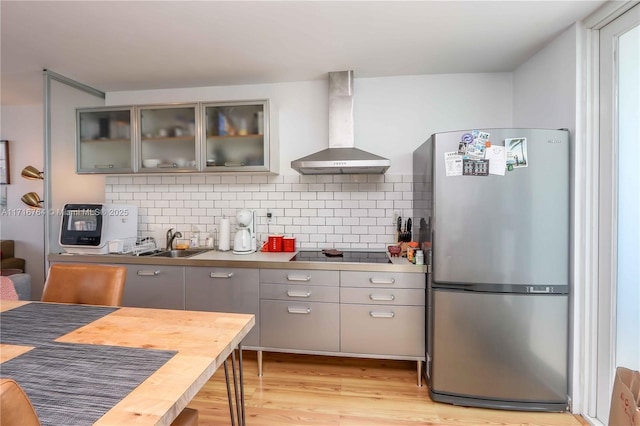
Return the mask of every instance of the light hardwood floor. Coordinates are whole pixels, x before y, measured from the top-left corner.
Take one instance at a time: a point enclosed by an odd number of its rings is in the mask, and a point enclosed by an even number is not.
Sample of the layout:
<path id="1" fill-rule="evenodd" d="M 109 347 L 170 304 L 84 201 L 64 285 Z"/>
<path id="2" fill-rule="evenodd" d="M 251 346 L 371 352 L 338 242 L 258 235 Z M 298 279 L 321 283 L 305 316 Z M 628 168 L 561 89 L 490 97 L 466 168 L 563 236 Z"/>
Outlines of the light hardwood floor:
<path id="1" fill-rule="evenodd" d="M 374 360 L 287 354 L 264 353 L 263 377 L 257 377 L 256 353 L 252 351 L 243 351 L 245 387 L 246 417 L 248 426 L 310 425 L 371 426 L 426 425 L 516 425 L 525 426 L 560 425 L 573 426 L 588 425 L 581 417 L 566 413 L 534 413 L 458 407 L 447 404 L 435 403 L 429 399 L 426 384 L 419 388 L 416 383 L 416 362 Z M 221 367 L 213 377 L 196 396 L 189 406 L 200 411 L 200 425 L 230 425 L 229 413 L 224 376 L 224 371 Z"/>

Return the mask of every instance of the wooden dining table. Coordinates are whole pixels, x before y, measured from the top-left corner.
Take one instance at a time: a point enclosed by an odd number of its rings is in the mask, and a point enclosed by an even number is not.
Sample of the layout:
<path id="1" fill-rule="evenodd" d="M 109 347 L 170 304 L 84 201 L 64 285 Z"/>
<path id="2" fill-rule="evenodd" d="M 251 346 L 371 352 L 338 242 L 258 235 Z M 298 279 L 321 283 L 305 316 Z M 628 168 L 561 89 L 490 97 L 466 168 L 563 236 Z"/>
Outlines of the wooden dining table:
<path id="1" fill-rule="evenodd" d="M 96 308 L 60 304 L 22 301 L 0 301 L 0 363 L 0 375 L 13 371 L 19 376 L 22 368 L 19 362 L 37 351 L 72 351 L 81 348 L 81 354 L 101 353 L 101 349 L 107 350 L 99 362 L 108 362 L 108 368 L 117 370 L 106 372 L 116 377 L 126 377 L 127 371 L 117 371 L 122 362 L 118 359 L 120 351 L 136 351 L 133 358 L 146 367 L 154 362 L 158 363 L 139 384 L 134 383 L 122 398 L 95 421 L 95 425 L 170 425 L 221 365 L 227 370 L 226 360 L 239 354 L 240 387 L 242 385 L 241 342 L 255 324 L 255 316 L 245 314 L 121 307 L 97 312 L 98 319 L 90 318 L 86 324 L 77 327 L 70 321 L 70 331 L 62 329 L 61 335 L 48 341 L 46 335 L 57 322 L 64 322 L 65 312 L 69 311 L 82 321 L 84 310 L 95 314 Z M 49 365 L 60 365 L 53 362 L 41 362 L 35 357 L 36 368 L 43 368 L 38 374 L 47 377 Z M 47 395 L 35 395 L 26 389 L 27 395 L 37 401 L 39 397 L 54 398 L 53 390 L 42 389 Z M 74 383 L 64 387 L 64 392 L 83 392 L 82 387 Z M 147 362 L 145 354 L 159 354 L 160 358 Z M 36 316 L 38 312 L 46 313 L 49 323 Z M 12 337 L 12 329 L 21 327 L 25 330 Z M 242 390 L 238 399 L 236 392 L 236 404 L 244 404 Z M 234 375 L 233 384 L 237 386 L 235 361 L 232 365 Z M 37 330 L 45 334 L 39 341 L 34 336 Z M 73 395 L 60 395 L 60 404 Z M 233 420 L 232 398 L 229 393 L 230 412 Z M 82 363 L 91 365 L 91 361 L 81 358 Z M 80 399 L 87 399 L 86 395 L 79 395 Z M 38 389 L 37 382 L 31 388 Z"/>

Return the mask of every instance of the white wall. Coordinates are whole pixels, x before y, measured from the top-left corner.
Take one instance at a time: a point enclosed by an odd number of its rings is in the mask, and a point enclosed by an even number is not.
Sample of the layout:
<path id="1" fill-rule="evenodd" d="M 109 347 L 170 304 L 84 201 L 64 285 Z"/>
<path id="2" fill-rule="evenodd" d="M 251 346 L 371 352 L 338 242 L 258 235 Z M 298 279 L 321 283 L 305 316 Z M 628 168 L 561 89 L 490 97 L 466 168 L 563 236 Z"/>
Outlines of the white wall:
<path id="1" fill-rule="evenodd" d="M 512 125 L 512 88 L 511 73 L 494 73 L 490 74 L 463 74 L 429 75 L 360 79 L 354 78 L 354 119 L 356 147 L 391 159 L 390 174 L 411 174 L 412 165 L 410 153 L 434 132 L 473 127 L 507 127 Z M 328 147 L 328 81 L 313 81 L 278 84 L 191 88 L 165 90 L 118 92 L 107 93 L 106 105 L 121 105 L 203 101 L 221 101 L 269 98 L 271 103 L 273 137 L 279 142 L 280 160 L 280 174 L 298 174 L 290 168 L 290 161 Z"/>
<path id="2" fill-rule="evenodd" d="M 328 147 L 328 83 L 322 81 L 227 87 L 216 87 L 108 93 L 107 105 L 122 105 L 176 102 L 240 100 L 269 98 L 271 105 L 273 137 L 279 145 L 280 176 L 223 175 L 139 176 L 108 177 L 106 189 L 107 202 L 132 203 L 140 207 L 140 230 L 159 238 L 171 227 L 187 233 L 192 230 L 213 232 L 222 215 L 230 216 L 233 225 L 238 209 L 248 208 L 257 210 L 260 237 L 272 232 L 296 236 L 300 248 L 334 247 L 382 250 L 394 241 L 393 212 L 409 218 L 412 212 L 412 152 L 434 132 L 479 127 L 509 127 L 512 123 L 512 82 L 510 73 L 482 74 L 431 75 L 361 79 L 354 79 L 355 145 L 359 148 L 389 158 L 392 165 L 384 176 L 331 175 L 327 176 L 301 176 L 290 167 L 290 161 Z M 274 223 L 267 227 L 265 217 L 267 208 L 274 213 Z"/>
<path id="3" fill-rule="evenodd" d="M 579 277 L 579 269 L 576 264 L 576 247 L 581 247 L 581 237 L 577 231 L 579 224 L 575 217 L 575 208 L 581 195 L 576 192 L 576 177 L 581 171 L 576 168 L 577 162 L 575 157 L 585 150 L 581 145 L 585 139 L 575 130 L 580 128 L 577 124 L 577 106 L 581 93 L 577 89 L 581 83 L 577 76 L 580 75 L 578 64 L 578 26 L 573 25 L 544 48 L 517 68 L 513 75 L 513 127 L 569 128 L 572 148 L 572 164 L 567 166 L 573 170 L 571 176 L 573 192 L 572 197 L 572 264 L 570 306 L 570 319 L 569 334 L 570 338 L 569 383 L 569 393 L 572 398 L 572 412 L 581 412 L 582 397 L 581 390 L 581 370 L 573 367 L 581 365 L 580 360 L 581 343 L 574 326 L 580 319 L 583 309 L 581 302 L 583 296 Z"/>
<path id="4" fill-rule="evenodd" d="M 513 127 L 568 128 L 571 132 L 573 144 L 575 145 L 576 104 L 577 46 L 577 29 L 574 25 L 559 36 L 543 49 L 517 68 L 513 75 Z"/>
<path id="5" fill-rule="evenodd" d="M 32 283 L 32 288 L 40 288 L 44 281 L 44 216 L 37 210 L 28 209 L 20 199 L 26 192 L 37 192 L 42 199 L 43 195 L 43 181 L 37 181 L 22 179 L 20 174 L 22 169 L 27 165 L 31 165 L 42 171 L 44 162 L 43 125 L 43 110 L 41 105 L 31 105 L 27 106 L 1 107 L 1 128 L 2 138 L 10 141 L 10 180 L 11 184 L 7 185 L 7 210 L 0 214 L 0 239 L 14 239 L 16 256 L 26 260 L 25 268 L 27 273 L 31 275 Z"/>

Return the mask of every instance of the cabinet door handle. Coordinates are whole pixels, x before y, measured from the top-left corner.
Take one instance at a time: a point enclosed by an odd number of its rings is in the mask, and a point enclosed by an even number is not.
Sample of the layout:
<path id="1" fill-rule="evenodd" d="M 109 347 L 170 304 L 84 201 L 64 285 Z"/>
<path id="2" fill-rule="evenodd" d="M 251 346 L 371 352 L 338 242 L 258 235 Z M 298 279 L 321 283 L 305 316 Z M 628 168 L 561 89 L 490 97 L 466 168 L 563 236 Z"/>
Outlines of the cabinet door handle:
<path id="1" fill-rule="evenodd" d="M 96 164 L 95 163 L 94 168 L 99 169 L 107 169 L 114 168 L 114 165 L 112 164 Z"/>
<path id="2" fill-rule="evenodd" d="M 293 314 L 310 314 L 311 312 L 311 308 L 292 307 L 288 306 L 287 309 L 288 313 Z"/>
<path id="3" fill-rule="evenodd" d="M 371 311 L 370 311 L 369 313 L 371 317 L 376 318 L 394 318 L 395 314 L 394 312 Z"/>
<path id="4" fill-rule="evenodd" d="M 377 278 L 373 277 L 369 279 L 370 283 L 375 284 L 393 284 L 395 283 L 395 279 L 393 278 Z"/>
<path id="5" fill-rule="evenodd" d="M 287 296 L 292 297 L 303 298 L 307 298 L 311 296 L 311 292 L 309 291 L 304 292 L 302 291 L 296 291 L 288 290 L 287 292 Z"/>
<path id="6" fill-rule="evenodd" d="M 225 272 L 211 272 L 210 275 L 211 278 L 216 278 L 229 279 L 233 277 L 233 272 L 223 273 Z"/>
<path id="7" fill-rule="evenodd" d="M 158 270 L 153 271 L 151 270 L 138 270 L 137 273 L 138 276 L 155 276 L 160 274 L 160 271 Z"/>
<path id="8" fill-rule="evenodd" d="M 395 300 L 395 296 L 393 294 L 389 295 L 382 295 L 370 294 L 370 300 L 375 301 L 391 301 Z"/>
<path id="9" fill-rule="evenodd" d="M 309 282 L 311 278 L 309 275 L 305 276 L 299 276 L 291 275 L 287 275 L 287 280 L 290 281 L 294 281 Z"/>

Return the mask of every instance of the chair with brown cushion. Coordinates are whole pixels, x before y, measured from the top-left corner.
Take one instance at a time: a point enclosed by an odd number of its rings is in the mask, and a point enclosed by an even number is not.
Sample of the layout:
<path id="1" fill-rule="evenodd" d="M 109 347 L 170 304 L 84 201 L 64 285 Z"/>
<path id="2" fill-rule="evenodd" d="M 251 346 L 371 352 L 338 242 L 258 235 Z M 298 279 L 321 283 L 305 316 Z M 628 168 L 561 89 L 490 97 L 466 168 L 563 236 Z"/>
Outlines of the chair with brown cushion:
<path id="1" fill-rule="evenodd" d="M 121 305 L 126 277 L 126 268 L 122 266 L 99 265 L 93 264 L 63 264 L 51 264 L 45 284 L 41 301 L 46 302 L 116 306 Z"/>
<path id="2" fill-rule="evenodd" d="M 22 388 L 13 379 L 3 378 L 0 381 L 0 424 L 3 426 L 31 426 L 40 425 L 40 422 L 33 406 Z"/>

